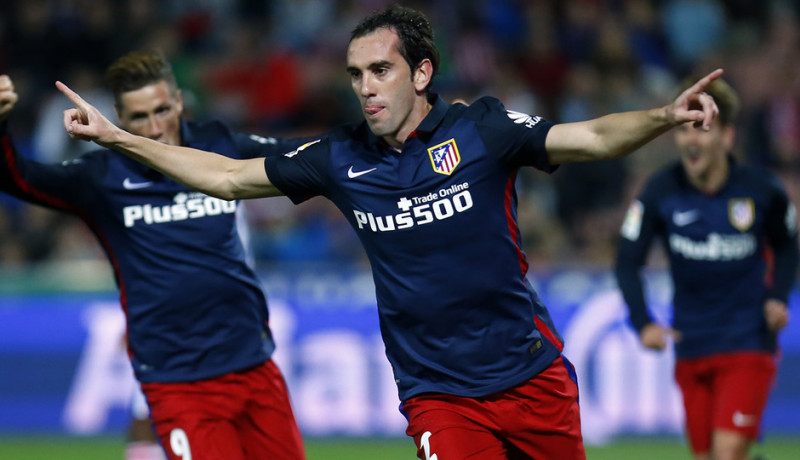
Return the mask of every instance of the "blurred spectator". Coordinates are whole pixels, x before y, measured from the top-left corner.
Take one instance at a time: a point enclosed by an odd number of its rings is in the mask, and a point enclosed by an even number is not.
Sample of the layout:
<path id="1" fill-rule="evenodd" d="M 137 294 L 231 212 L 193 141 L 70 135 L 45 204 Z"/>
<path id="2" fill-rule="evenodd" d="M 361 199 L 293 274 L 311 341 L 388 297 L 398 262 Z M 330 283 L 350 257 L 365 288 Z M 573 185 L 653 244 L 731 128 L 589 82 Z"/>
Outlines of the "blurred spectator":
<path id="1" fill-rule="evenodd" d="M 526 18 L 529 26 L 527 36 L 520 44 L 521 51 L 511 54 L 515 60 L 516 71 L 542 103 L 543 115 L 550 118 L 555 111 L 555 103 L 570 77 L 570 63 L 558 44 L 556 33 L 556 12 L 551 2 L 529 2 L 526 9 Z"/>
<path id="2" fill-rule="evenodd" d="M 626 28 L 628 44 L 636 58 L 637 63 L 646 69 L 653 68 L 668 70 L 670 63 L 669 51 L 665 33 L 659 27 L 656 8 L 653 2 L 646 0 L 625 0 L 623 6 L 623 24 Z"/>
<path id="3" fill-rule="evenodd" d="M 559 44 L 570 61 L 577 63 L 586 62 L 592 57 L 597 36 L 597 27 L 598 21 L 603 15 L 603 9 L 602 2 L 594 0 L 576 0 L 567 2 L 556 2 L 561 12 L 559 33 Z"/>
<path id="4" fill-rule="evenodd" d="M 260 24 L 245 22 L 229 31 L 228 40 L 225 51 L 217 55 L 214 67 L 208 69 L 205 82 L 210 92 L 214 92 L 215 98 L 210 109 L 213 113 L 224 114 L 223 120 L 229 123 L 250 128 L 279 122 L 291 116 L 298 107 L 301 89 L 297 59 L 291 50 L 268 46 L 263 39 L 264 35 L 268 35 Z"/>
<path id="5" fill-rule="evenodd" d="M 280 46 L 284 46 L 297 51 L 305 51 L 311 49 L 319 39 L 325 35 L 328 23 L 335 15 L 336 3 L 326 0 L 276 0 L 271 2 L 272 6 L 271 16 L 272 24 L 270 37 L 272 42 Z"/>
<path id="6" fill-rule="evenodd" d="M 714 50 L 721 44 L 725 27 L 725 12 L 721 1 L 715 0 L 667 0 L 662 12 L 663 25 L 676 68 L 681 72 L 685 72 L 691 69 L 692 64 Z"/>

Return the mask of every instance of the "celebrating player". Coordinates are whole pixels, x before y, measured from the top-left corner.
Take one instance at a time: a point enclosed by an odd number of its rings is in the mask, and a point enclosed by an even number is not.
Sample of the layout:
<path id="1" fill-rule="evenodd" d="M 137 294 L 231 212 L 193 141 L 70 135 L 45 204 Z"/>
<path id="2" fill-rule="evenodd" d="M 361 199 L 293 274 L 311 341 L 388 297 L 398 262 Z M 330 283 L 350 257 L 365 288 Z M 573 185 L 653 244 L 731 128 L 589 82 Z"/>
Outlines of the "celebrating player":
<path id="1" fill-rule="evenodd" d="M 0 189 L 24 200 L 73 214 L 84 220 L 98 238 L 112 266 L 127 320 L 128 347 L 134 371 L 146 396 L 158 436 L 170 459 L 219 460 L 264 458 L 293 460 L 304 457 L 301 437 L 294 418 L 283 376 L 270 358 L 275 346 L 268 325 L 267 303 L 257 278 L 246 262 L 244 250 L 236 228 L 236 203 L 195 192 L 158 172 L 108 149 L 98 150 L 62 164 L 48 165 L 22 158 L 14 149 L 4 121 L 0 128 L 2 155 L 0 166 Z M 157 52 L 135 52 L 116 60 L 105 74 L 113 94 L 121 128 L 162 145 L 207 148 L 232 158 L 250 158 L 293 148 L 297 144 L 234 133 L 218 122 L 199 124 L 182 120 L 183 102 L 169 63 Z M 0 121 L 7 117 L 17 99 L 10 79 L 3 75 L 0 79 Z"/>
<path id="2" fill-rule="evenodd" d="M 795 209 L 777 180 L 767 172 L 737 164 L 729 154 L 734 144 L 738 96 L 724 80 L 718 79 L 705 88 L 719 107 L 719 116 L 706 131 L 698 131 L 685 124 L 677 128 L 674 136 L 681 160 L 652 177 L 639 198 L 631 204 L 622 228 L 616 272 L 618 282 L 630 311 L 630 318 L 644 346 L 658 350 L 665 349 L 669 337 L 674 338 L 677 357 L 675 375 L 683 395 L 688 436 L 695 459 L 746 459 L 751 442 L 758 437 L 761 416 L 776 374 L 776 335 L 788 322 L 787 302 L 798 264 L 797 219 Z M 661 237 L 669 257 L 674 287 L 674 317 L 672 327 L 660 324 L 647 311 L 640 272 L 655 236 Z"/>
<path id="3" fill-rule="evenodd" d="M 708 128 L 717 110 L 712 99 L 701 92 L 722 70 L 711 73 L 665 108 L 611 115 L 584 122 L 559 125 L 522 113 L 507 110 L 494 98 L 481 98 L 469 106 L 447 103 L 429 91 L 440 60 L 427 17 L 410 8 L 391 6 L 364 19 L 352 32 L 347 52 L 347 71 L 366 121 L 342 127 L 287 154 L 263 159 L 236 160 L 204 151 L 162 144 L 121 131 L 61 82 L 56 84 L 77 106 L 65 112 L 65 127 L 70 134 L 123 152 L 202 192 L 228 199 L 287 195 L 296 203 L 321 194 L 336 204 L 356 231 L 368 254 L 376 287 L 381 330 L 408 424 L 407 433 L 415 439 L 420 459 L 585 458 L 581 434 L 576 379 L 571 365 L 561 353 L 564 344 L 543 304 L 526 277 L 528 266 L 516 220 L 515 176 L 521 166 L 532 166 L 548 172 L 560 163 L 603 159 L 625 155 L 676 125 L 691 121 Z M 688 109 L 696 101 L 702 109 Z"/>

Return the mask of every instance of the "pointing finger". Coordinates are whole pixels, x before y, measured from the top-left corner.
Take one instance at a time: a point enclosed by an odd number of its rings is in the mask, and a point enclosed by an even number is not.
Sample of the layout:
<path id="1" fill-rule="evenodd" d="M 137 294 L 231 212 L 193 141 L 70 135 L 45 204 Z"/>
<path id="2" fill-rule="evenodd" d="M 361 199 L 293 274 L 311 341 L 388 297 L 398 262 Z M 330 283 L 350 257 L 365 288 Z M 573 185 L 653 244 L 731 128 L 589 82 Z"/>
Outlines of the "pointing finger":
<path id="1" fill-rule="evenodd" d="M 691 93 L 699 93 L 703 92 L 708 85 L 713 81 L 720 77 L 723 73 L 723 69 L 718 68 L 699 80 L 693 85 L 689 88 L 688 88 L 686 92 Z"/>
<path id="2" fill-rule="evenodd" d="M 66 85 L 60 81 L 56 81 L 55 86 L 56 84 L 57 89 L 63 93 L 77 108 L 81 109 L 85 109 L 86 103 L 77 93 L 72 90 Z"/>

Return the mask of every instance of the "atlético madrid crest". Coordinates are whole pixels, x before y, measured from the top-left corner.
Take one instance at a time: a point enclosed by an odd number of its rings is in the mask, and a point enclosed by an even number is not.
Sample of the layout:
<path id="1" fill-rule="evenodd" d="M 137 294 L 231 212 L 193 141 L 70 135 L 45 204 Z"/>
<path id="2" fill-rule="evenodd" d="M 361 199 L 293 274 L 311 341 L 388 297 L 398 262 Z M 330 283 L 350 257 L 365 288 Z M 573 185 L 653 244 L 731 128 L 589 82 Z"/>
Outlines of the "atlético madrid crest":
<path id="1" fill-rule="evenodd" d="M 442 143 L 428 149 L 429 156 L 431 160 L 433 169 L 435 172 L 449 176 L 459 163 L 460 161 L 460 155 L 454 138 Z"/>
<path id="2" fill-rule="evenodd" d="M 754 224 L 755 214 L 754 203 L 752 199 L 748 198 L 737 198 L 729 200 L 728 207 L 729 220 L 736 229 L 743 232 L 749 229 Z"/>

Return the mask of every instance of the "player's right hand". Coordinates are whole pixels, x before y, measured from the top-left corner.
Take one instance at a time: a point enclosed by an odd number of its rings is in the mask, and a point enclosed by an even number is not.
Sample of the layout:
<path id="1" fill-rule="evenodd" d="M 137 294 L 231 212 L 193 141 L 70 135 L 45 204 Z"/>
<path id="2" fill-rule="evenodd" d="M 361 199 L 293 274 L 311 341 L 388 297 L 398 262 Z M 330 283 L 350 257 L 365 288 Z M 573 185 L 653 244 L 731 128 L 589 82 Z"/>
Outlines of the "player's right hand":
<path id="1" fill-rule="evenodd" d="M 103 146 L 109 146 L 114 140 L 118 138 L 118 134 L 121 130 L 112 123 L 105 117 L 93 106 L 84 100 L 76 93 L 60 81 L 56 81 L 56 86 L 75 106 L 75 108 L 64 110 L 64 126 L 70 137 L 89 141 L 93 141 Z"/>
<path id="2" fill-rule="evenodd" d="M 0 75 L 0 122 L 4 121 L 10 113 L 18 100 L 18 96 L 14 89 L 14 86 L 12 81 L 8 75 Z"/>
<path id="3" fill-rule="evenodd" d="M 640 332 L 640 339 L 643 345 L 647 348 L 655 350 L 663 350 L 666 348 L 668 340 L 671 337 L 674 342 L 678 342 L 681 340 L 681 336 L 679 332 L 671 328 L 665 327 L 656 323 L 649 323 L 642 328 Z"/>

